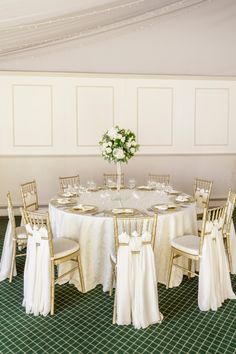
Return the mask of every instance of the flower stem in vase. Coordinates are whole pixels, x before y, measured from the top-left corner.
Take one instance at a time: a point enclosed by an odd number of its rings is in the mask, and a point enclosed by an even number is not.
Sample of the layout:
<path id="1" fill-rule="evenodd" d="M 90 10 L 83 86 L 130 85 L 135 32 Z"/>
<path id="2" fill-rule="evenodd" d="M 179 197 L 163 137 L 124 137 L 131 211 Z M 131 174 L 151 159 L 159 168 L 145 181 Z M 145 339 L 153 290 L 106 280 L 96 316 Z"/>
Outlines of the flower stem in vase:
<path id="1" fill-rule="evenodd" d="M 117 170 L 117 190 L 119 193 L 121 186 L 121 162 L 117 162 L 116 164 Z"/>

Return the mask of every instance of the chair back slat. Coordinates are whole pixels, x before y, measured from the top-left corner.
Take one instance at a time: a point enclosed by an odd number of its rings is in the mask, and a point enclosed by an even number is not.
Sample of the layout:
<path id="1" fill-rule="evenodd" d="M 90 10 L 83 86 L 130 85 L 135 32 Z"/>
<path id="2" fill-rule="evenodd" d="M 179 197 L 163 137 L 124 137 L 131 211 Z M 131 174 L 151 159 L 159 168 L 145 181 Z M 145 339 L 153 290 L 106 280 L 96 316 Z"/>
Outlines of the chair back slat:
<path id="1" fill-rule="evenodd" d="M 72 188 L 77 187 L 80 185 L 80 179 L 79 175 L 74 175 L 76 176 L 71 176 L 59 177 L 60 191 L 63 192 L 71 186 Z"/>
<path id="2" fill-rule="evenodd" d="M 154 248 L 156 235 L 157 219 L 157 214 L 154 216 L 150 216 L 128 217 L 118 217 L 116 216 L 113 218 L 114 224 L 115 248 L 116 254 L 120 244 L 119 237 L 120 233 L 126 233 L 131 237 L 141 237 L 142 235 L 145 231 L 150 232 L 151 236 L 150 244 L 154 250 Z M 131 235 L 134 231 L 137 233 L 136 236 Z"/>
<path id="3" fill-rule="evenodd" d="M 194 190 L 193 194 L 195 201 L 196 199 L 197 206 L 202 207 L 208 207 L 211 193 L 212 189 L 213 181 L 206 180 L 204 179 L 196 178 L 194 184 Z M 203 195 L 202 193 L 203 190 Z"/>
<path id="4" fill-rule="evenodd" d="M 170 175 L 168 174 L 153 174 L 149 173 L 148 178 L 150 182 L 154 182 L 169 185 L 170 181 Z"/>
<path id="5" fill-rule="evenodd" d="M 36 181 L 34 180 L 20 185 L 21 192 L 23 204 L 24 209 L 34 211 L 38 210 L 38 197 Z"/>
<path id="6" fill-rule="evenodd" d="M 44 213 L 34 212 L 23 209 L 21 211 L 23 215 L 26 225 L 29 224 L 33 231 L 34 230 L 36 226 L 37 230 L 39 230 L 42 228 L 46 228 L 47 232 L 47 237 L 42 238 L 45 240 L 48 240 L 49 245 L 50 255 L 52 257 L 54 257 L 54 252 L 53 248 L 52 235 L 51 227 L 48 213 Z M 32 235 L 28 233 L 29 236 L 33 236 Z"/>
<path id="7" fill-rule="evenodd" d="M 218 223 L 220 226 L 221 224 L 221 229 L 223 230 L 225 224 L 226 216 L 226 207 L 224 206 L 220 206 L 222 207 L 212 208 L 210 209 L 204 208 L 202 223 L 201 233 L 200 238 L 200 248 L 199 253 L 201 256 L 205 236 L 207 236 L 206 228 L 207 222 Z"/>
<path id="8" fill-rule="evenodd" d="M 16 225 L 14 212 L 13 207 L 10 191 L 9 193 L 8 191 L 7 196 L 8 210 L 8 214 L 9 220 L 11 224 L 12 230 L 12 235 L 13 239 L 16 239 L 17 238 L 16 233 Z"/>
<path id="9" fill-rule="evenodd" d="M 232 222 L 233 214 L 236 204 L 236 193 L 229 189 L 228 196 L 226 203 L 226 216 L 225 229 L 226 233 L 230 233 L 231 224 Z"/>

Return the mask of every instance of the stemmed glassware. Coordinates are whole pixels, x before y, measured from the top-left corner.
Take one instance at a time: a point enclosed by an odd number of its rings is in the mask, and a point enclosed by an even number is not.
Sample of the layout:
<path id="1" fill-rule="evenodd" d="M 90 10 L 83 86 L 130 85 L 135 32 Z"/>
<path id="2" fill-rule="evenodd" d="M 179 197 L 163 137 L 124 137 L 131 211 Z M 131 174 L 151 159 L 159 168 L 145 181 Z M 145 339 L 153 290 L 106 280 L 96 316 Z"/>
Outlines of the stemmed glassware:
<path id="1" fill-rule="evenodd" d="M 130 178 L 128 182 L 128 185 L 129 189 L 134 189 L 136 186 L 136 180 L 134 178 Z"/>

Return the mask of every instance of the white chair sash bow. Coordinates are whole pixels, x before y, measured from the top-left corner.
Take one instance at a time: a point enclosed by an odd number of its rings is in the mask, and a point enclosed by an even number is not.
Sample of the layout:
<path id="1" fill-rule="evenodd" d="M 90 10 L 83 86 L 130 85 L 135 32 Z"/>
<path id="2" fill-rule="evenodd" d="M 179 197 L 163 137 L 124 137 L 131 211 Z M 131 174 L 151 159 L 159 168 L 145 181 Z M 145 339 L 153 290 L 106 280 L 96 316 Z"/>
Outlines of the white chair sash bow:
<path id="1" fill-rule="evenodd" d="M 207 222 L 206 224 L 204 241 L 201 258 L 200 259 L 199 284 L 198 291 L 198 305 L 201 311 L 206 311 L 210 310 L 216 311 L 226 299 L 236 299 L 236 296 L 233 291 L 230 278 L 228 262 L 224 246 L 222 232 L 222 221 L 218 223 Z"/>
<path id="2" fill-rule="evenodd" d="M 24 273 L 24 294 L 23 305 L 25 308 L 27 314 L 33 313 L 35 315 L 41 314 L 45 316 L 50 312 L 50 303 L 51 299 L 50 284 L 50 255 L 47 230 L 44 226 L 38 229 L 36 226 L 32 229 L 32 227 L 27 223 L 26 229 L 29 236 L 27 246 L 27 253 L 25 266 Z"/>
<path id="3" fill-rule="evenodd" d="M 119 235 L 119 242 L 120 242 L 117 255 L 117 285 L 116 290 L 117 312 L 117 325 L 127 325 L 132 323 L 136 329 L 145 328 L 151 324 L 160 322 L 163 318 L 162 314 L 159 312 L 157 286 L 155 267 L 154 255 L 151 243 L 151 235 L 147 230 L 140 237 L 135 230 L 130 237 L 125 231 Z"/>

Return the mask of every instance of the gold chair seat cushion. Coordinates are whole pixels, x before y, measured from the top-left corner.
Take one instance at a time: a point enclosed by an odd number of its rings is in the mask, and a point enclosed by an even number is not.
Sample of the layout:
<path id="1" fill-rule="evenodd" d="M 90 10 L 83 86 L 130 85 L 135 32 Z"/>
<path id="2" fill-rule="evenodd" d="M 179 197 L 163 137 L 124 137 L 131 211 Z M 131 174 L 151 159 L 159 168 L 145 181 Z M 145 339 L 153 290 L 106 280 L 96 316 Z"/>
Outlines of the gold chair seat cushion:
<path id="1" fill-rule="evenodd" d="M 185 252 L 189 254 L 198 256 L 199 254 L 200 239 L 198 236 L 192 235 L 186 235 L 184 236 L 178 237 L 172 240 L 171 245 L 173 247 L 183 252 Z"/>
<path id="2" fill-rule="evenodd" d="M 56 259 L 67 256 L 79 250 L 79 244 L 75 241 L 70 239 L 59 237 L 54 239 L 53 240 L 54 258 L 55 259 Z"/>
<path id="3" fill-rule="evenodd" d="M 26 230 L 24 226 L 18 226 L 20 227 L 16 227 L 16 231 L 17 239 L 22 240 L 27 240 L 27 234 Z"/>

